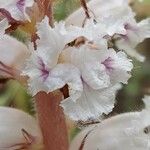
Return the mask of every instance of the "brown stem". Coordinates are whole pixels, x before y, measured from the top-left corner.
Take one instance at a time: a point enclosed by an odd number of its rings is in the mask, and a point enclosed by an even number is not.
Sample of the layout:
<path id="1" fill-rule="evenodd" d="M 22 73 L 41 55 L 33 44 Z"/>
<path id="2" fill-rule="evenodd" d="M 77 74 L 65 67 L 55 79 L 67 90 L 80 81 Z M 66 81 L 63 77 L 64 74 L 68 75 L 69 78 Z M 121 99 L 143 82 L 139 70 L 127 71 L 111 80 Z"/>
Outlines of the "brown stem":
<path id="1" fill-rule="evenodd" d="M 41 15 L 42 13 L 42 20 L 46 15 L 49 19 L 49 22 L 52 27 L 53 25 L 53 9 L 52 4 L 53 6 L 53 0 L 37 0 L 37 2 L 39 9 Z"/>
<path id="2" fill-rule="evenodd" d="M 36 98 L 36 102 L 37 112 L 39 120 L 39 123 L 43 134 L 43 138 L 45 147 L 45 150 L 68 150 L 68 139 L 67 130 L 66 126 L 65 119 L 63 112 L 60 106 L 59 107 L 60 102 L 62 99 L 62 93 L 60 92 L 47 94 L 43 92 L 41 92 L 37 94 L 35 98 Z"/>
<path id="3" fill-rule="evenodd" d="M 89 12 L 89 8 L 88 10 L 87 4 L 85 0 L 80 0 L 81 5 L 83 8 L 85 12 L 86 17 L 89 19 L 90 17 Z"/>

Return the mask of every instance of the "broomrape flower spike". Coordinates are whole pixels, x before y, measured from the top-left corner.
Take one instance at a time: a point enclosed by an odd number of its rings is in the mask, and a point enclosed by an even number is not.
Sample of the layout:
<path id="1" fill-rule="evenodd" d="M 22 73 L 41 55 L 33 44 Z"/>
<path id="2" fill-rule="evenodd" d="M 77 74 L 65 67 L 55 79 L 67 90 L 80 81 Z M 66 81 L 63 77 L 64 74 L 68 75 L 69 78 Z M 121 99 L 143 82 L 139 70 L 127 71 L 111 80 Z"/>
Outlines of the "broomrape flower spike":
<path id="1" fill-rule="evenodd" d="M 145 60 L 143 56 L 136 52 L 136 46 L 146 38 L 150 38 L 150 19 L 145 19 L 138 23 L 135 19 L 135 14 L 130 7 L 127 0 L 91 0 L 87 6 L 85 0 L 81 1 L 85 12 L 79 10 L 71 15 L 65 22 L 54 23 L 53 27 L 48 26 L 50 21 L 46 16 L 40 23 L 37 23 L 36 29 L 38 38 L 36 42 L 37 49 L 35 50 L 29 46 L 28 47 L 6 34 L 5 31 L 9 26 L 7 21 L 18 24 L 30 19 L 28 12 L 28 7 L 32 7 L 34 2 L 38 4 L 38 2 L 31 0 L 10 0 L 5 2 L 0 0 L 0 13 L 9 20 L 3 19 L 0 23 L 0 75 L 9 78 L 14 78 L 19 76 L 21 71 L 23 76 L 28 77 L 23 79 L 28 79 L 28 85 L 30 93 L 34 96 L 36 95 L 37 113 L 43 135 L 45 149 L 49 149 L 54 139 L 54 143 L 52 147 L 60 143 L 64 143 L 64 149 L 67 149 L 67 139 L 63 131 L 60 137 L 56 136 L 62 127 L 65 131 L 65 124 L 62 115 L 61 109 L 58 108 L 58 103 L 63 107 L 65 114 L 75 121 L 92 122 L 98 122 L 102 120 L 104 114 L 106 115 L 110 113 L 114 107 L 116 92 L 120 89 L 122 84 L 127 84 L 133 67 L 132 60 L 128 58 L 128 54 L 141 61 Z M 149 97 L 145 97 L 144 101 L 147 108 L 140 112 L 127 113 L 105 120 L 100 124 L 92 126 L 81 133 L 70 149 L 89 150 L 94 149 L 109 150 L 113 149 L 118 150 L 122 149 L 143 150 L 150 149 L 149 138 L 150 129 L 149 112 Z M 0 149 L 5 150 L 11 149 L 12 150 L 22 149 L 33 150 L 43 149 L 41 133 L 35 119 L 21 111 L 9 108 L 0 108 Z M 67 93 L 61 102 L 62 97 L 61 92 L 51 93 L 62 88 L 67 88 Z M 44 1 L 43 5 L 50 4 L 50 6 L 42 9 L 52 8 L 51 1 Z M 48 99 L 57 100 L 49 103 Z M 51 115 L 51 119 L 48 121 L 48 115 Z M 51 103 L 52 109 L 48 109 Z M 62 142 L 62 136 L 65 140 L 63 142 Z M 53 16 L 50 14 L 49 19 Z M 46 94 L 42 92 L 50 93 Z"/>
<path id="2" fill-rule="evenodd" d="M 92 125 L 81 131 L 73 141 L 71 145 L 69 150 L 113 150 L 111 149 L 120 150 L 146 150 L 150 149 L 150 121 L 149 117 L 150 109 L 150 96 L 146 96 L 143 100 L 145 104 L 145 109 L 144 109 L 140 112 L 136 112 L 126 113 L 112 117 L 103 121 L 102 122 L 95 125 Z"/>

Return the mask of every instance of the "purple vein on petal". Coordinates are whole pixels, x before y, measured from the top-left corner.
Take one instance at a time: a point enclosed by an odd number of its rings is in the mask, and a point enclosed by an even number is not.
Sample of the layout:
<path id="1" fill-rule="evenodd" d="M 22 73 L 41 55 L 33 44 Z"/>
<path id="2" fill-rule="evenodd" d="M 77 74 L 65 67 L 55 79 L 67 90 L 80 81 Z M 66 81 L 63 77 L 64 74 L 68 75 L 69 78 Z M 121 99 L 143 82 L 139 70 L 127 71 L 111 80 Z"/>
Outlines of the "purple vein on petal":
<path id="1" fill-rule="evenodd" d="M 110 57 L 109 57 L 104 61 L 101 63 L 105 66 L 108 71 L 114 70 L 113 69 L 112 65 L 113 59 Z"/>
<path id="2" fill-rule="evenodd" d="M 49 71 L 46 67 L 46 66 L 41 58 L 39 56 L 39 60 L 40 68 L 39 68 L 41 72 L 41 77 L 43 78 L 43 82 L 46 80 L 49 75 Z"/>
<path id="3" fill-rule="evenodd" d="M 16 4 L 17 8 L 22 12 L 24 11 L 25 1 L 26 0 L 19 0 Z"/>

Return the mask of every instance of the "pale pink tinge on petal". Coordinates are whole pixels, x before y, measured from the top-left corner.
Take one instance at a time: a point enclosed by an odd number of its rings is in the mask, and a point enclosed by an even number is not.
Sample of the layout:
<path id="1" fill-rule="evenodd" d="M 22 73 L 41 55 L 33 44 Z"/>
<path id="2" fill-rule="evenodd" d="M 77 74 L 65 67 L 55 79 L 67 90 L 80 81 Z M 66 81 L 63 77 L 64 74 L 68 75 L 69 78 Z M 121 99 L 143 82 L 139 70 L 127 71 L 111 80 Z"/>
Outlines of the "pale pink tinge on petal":
<path id="1" fill-rule="evenodd" d="M 4 149 L 2 150 L 9 149 L 13 150 L 16 149 L 32 149 L 32 147 L 37 147 L 37 150 L 42 146 L 42 137 L 40 129 L 37 121 L 31 116 L 26 113 L 16 109 L 5 107 L 0 107 L 0 149 Z"/>

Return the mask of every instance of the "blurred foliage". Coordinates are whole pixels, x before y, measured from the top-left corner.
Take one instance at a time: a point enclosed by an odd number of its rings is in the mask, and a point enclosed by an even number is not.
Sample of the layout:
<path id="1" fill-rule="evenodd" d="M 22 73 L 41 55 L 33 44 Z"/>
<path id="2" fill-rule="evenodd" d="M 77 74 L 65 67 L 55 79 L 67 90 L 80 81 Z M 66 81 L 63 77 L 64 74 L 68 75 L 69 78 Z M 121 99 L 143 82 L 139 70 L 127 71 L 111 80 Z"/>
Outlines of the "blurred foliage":
<path id="1" fill-rule="evenodd" d="M 23 31 L 19 29 L 16 30 L 12 32 L 11 31 L 11 36 L 15 37 L 16 39 L 24 43 L 26 43 L 28 39 L 28 34 Z"/>
<path id="2" fill-rule="evenodd" d="M 28 95 L 26 89 L 21 85 L 17 81 L 11 80 L 9 81 L 5 84 L 6 85 L 1 86 L 0 91 L 0 106 L 5 106 L 14 107 L 22 110 L 32 115 L 34 115 L 33 101 L 32 100 L 31 96 Z"/>
<path id="3" fill-rule="evenodd" d="M 79 7 L 79 0 L 58 0 L 55 2 L 54 9 L 54 18 L 58 21 L 62 20 L 68 16 L 72 12 L 77 8 Z"/>

